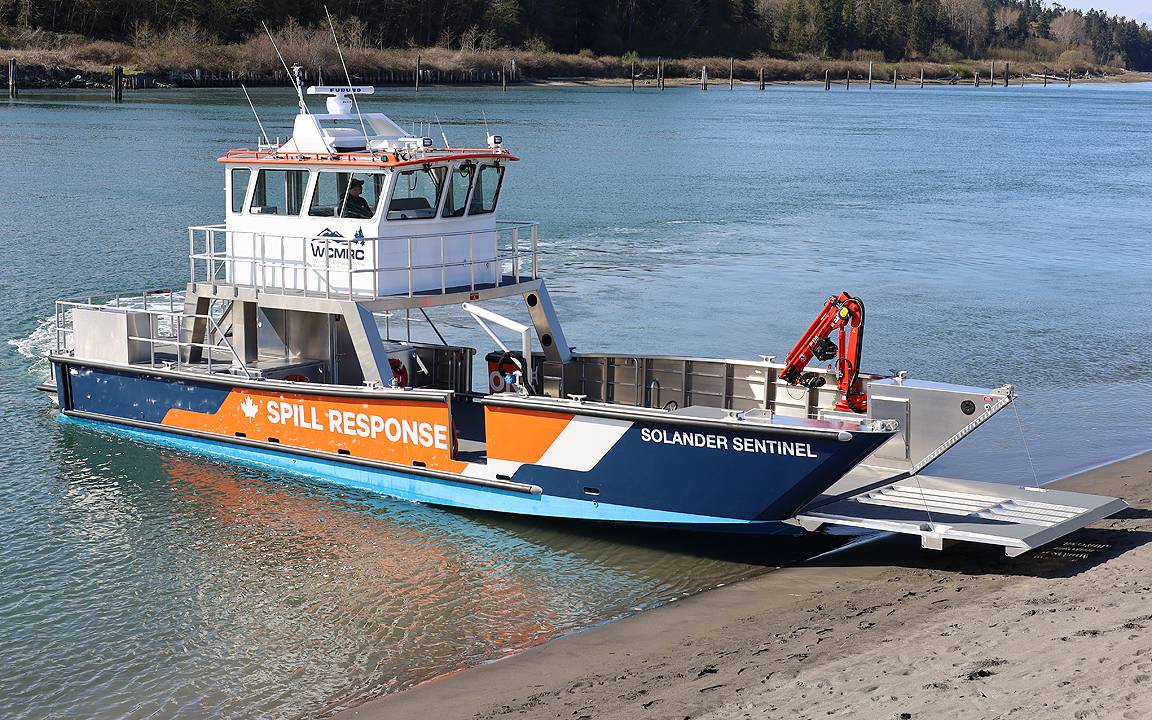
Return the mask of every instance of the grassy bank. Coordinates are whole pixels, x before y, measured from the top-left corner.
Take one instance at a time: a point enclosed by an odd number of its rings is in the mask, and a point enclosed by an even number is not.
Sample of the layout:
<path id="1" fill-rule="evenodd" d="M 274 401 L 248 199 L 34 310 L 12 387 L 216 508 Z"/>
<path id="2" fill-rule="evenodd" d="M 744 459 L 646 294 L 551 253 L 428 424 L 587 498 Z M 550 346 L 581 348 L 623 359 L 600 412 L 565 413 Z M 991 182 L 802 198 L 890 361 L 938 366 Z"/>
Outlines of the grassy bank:
<path id="1" fill-rule="evenodd" d="M 243 43 L 217 44 L 194 30 L 178 31 L 142 38 L 132 43 L 90 41 L 74 36 L 34 36 L 26 39 L 0 33 L 0 46 L 6 56 L 16 58 L 21 67 L 20 83 L 27 87 L 107 84 L 111 65 L 123 65 L 129 74 L 148 74 L 160 85 L 234 84 L 243 81 L 253 84 L 283 83 L 283 73 L 268 37 L 253 36 Z M 497 82 L 502 69 L 511 81 L 543 81 L 555 79 L 628 80 L 634 67 L 639 80 L 655 78 L 658 59 L 623 55 L 567 54 L 526 49 L 373 48 L 353 37 L 344 52 L 354 82 L 409 84 L 419 60 L 424 83 Z M 713 82 L 727 81 L 730 65 L 736 80 L 756 80 L 762 69 L 768 82 L 823 80 L 826 70 L 835 81 L 851 73 L 855 79 L 866 78 L 871 60 L 876 81 L 890 80 L 894 71 L 902 78 L 919 78 L 921 67 L 930 81 L 954 77 L 969 83 L 977 72 L 986 80 L 994 60 L 998 79 L 1002 77 L 1006 61 L 1013 79 L 1022 75 L 1063 75 L 1070 69 L 1076 77 L 1117 78 L 1130 74 L 1122 68 L 1088 62 L 1077 52 L 1039 60 L 1008 51 L 999 57 L 963 60 L 915 59 L 897 63 L 884 62 L 879 53 L 856 53 L 853 59 L 833 59 L 805 56 L 786 58 L 762 56 L 731 60 L 725 57 L 665 58 L 664 77 L 672 83 L 698 79 L 705 65 Z M 318 71 L 329 81 L 344 77 L 331 36 L 308 28 L 288 27 L 276 32 L 276 42 L 287 61 L 304 66 L 311 82 Z"/>

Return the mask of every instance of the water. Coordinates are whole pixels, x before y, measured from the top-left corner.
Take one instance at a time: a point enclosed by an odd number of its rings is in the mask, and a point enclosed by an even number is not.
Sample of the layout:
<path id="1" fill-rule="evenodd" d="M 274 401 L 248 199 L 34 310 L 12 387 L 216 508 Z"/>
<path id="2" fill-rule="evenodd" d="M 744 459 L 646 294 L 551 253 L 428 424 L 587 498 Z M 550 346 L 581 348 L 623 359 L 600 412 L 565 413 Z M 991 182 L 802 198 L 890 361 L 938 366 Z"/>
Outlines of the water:
<path id="1" fill-rule="evenodd" d="M 117 108 L 100 94 L 32 92 L 0 109 L 0 177 L 3 181 L 0 337 L 10 340 L 0 375 L 0 410 L 6 439 L 0 475 L 0 717 L 309 717 L 752 573 L 817 547 L 800 543 L 685 540 L 443 511 L 238 467 L 61 423 L 32 388 L 45 370 L 28 356 L 52 342 L 42 326 L 57 296 L 178 284 L 186 277 L 184 226 L 219 221 L 223 171 L 213 160 L 227 148 L 252 144 L 257 131 L 239 91 L 139 93 Z M 404 122 L 439 119 L 454 145 L 483 139 L 483 116 L 521 158 L 507 180 L 502 217 L 539 219 L 548 252 L 544 266 L 570 342 L 582 349 L 749 357 L 785 353 L 828 294 L 845 288 L 868 301 L 867 369 L 907 368 L 916 377 L 982 384 L 1016 383 L 1021 395 L 1019 421 L 1008 411 L 933 468 L 944 474 L 1022 482 L 1044 481 L 1151 446 L 1152 332 L 1143 317 L 1152 266 L 1148 258 L 1152 87 L 1085 85 L 1072 88 L 945 88 L 831 92 L 816 88 L 679 90 L 555 89 L 386 91 L 366 102 Z M 254 96 L 270 133 L 287 133 L 292 103 L 283 91 L 258 91 Z M 456 340 L 476 337 L 460 320 L 445 320 Z"/>

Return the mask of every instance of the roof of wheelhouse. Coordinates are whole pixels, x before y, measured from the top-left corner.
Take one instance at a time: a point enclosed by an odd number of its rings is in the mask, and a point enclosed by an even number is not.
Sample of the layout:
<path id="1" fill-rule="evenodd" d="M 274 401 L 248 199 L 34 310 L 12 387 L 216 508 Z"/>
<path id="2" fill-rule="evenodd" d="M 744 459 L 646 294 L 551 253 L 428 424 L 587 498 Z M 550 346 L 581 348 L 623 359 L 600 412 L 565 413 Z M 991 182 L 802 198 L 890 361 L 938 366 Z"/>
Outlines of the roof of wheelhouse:
<path id="1" fill-rule="evenodd" d="M 442 149 L 434 148 L 415 157 L 405 157 L 398 153 L 379 152 L 313 153 L 283 152 L 277 149 L 267 150 L 239 149 L 231 150 L 216 160 L 221 163 L 263 165 L 293 165 L 337 167 L 403 167 L 430 163 L 478 159 L 492 159 L 515 161 L 520 159 L 506 150 L 478 149 Z"/>
<path id="2" fill-rule="evenodd" d="M 327 94 L 327 113 L 317 114 L 310 112 L 300 93 L 300 112 L 295 118 L 292 136 L 281 145 L 263 144 L 257 149 L 243 149 L 231 150 L 217 160 L 222 163 L 355 167 L 399 167 L 449 161 L 491 159 L 514 161 L 519 159 L 502 147 L 502 137 L 489 134 L 487 148 L 433 148 L 431 138 L 413 136 L 383 113 L 362 113 L 349 95 L 373 94 L 372 86 L 314 86 L 307 89 L 307 94 Z"/>

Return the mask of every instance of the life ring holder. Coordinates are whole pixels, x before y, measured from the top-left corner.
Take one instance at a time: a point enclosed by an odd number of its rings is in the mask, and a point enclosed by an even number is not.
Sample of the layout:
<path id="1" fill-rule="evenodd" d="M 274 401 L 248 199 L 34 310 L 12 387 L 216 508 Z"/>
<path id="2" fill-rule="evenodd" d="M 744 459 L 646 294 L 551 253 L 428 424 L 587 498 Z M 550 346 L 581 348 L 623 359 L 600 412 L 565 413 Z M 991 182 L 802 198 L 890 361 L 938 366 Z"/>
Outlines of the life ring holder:
<path id="1" fill-rule="evenodd" d="M 400 387 L 407 387 L 409 382 L 409 375 L 406 367 L 398 358 L 389 358 L 389 365 L 392 371 L 394 379 Z"/>
<path id="2" fill-rule="evenodd" d="M 523 361 L 516 355 L 509 351 L 504 351 L 496 363 L 496 369 L 489 375 L 490 388 L 497 393 L 507 391 L 503 373 L 506 361 L 511 363 L 515 369 L 520 372 L 521 380 L 521 391 L 528 395 L 537 395 L 535 389 L 529 385 L 525 378 Z"/>

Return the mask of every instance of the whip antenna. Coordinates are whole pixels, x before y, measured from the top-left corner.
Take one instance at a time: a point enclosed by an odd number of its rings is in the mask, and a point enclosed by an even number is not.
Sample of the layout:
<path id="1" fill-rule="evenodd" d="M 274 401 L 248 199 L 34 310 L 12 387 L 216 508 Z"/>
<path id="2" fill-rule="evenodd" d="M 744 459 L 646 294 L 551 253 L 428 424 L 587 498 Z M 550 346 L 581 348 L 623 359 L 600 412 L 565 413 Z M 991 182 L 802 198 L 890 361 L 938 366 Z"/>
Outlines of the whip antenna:
<path id="1" fill-rule="evenodd" d="M 241 84 L 242 89 L 248 101 L 261 132 L 265 146 L 269 143 L 266 131 L 260 119 L 249 94 L 244 84 Z"/>
<path id="2" fill-rule="evenodd" d="M 271 43 L 286 72 L 286 76 L 291 79 L 298 96 L 298 103 L 302 114 L 308 114 L 308 109 L 302 92 L 298 75 L 290 70 L 285 61 L 267 25 L 262 20 L 262 24 Z M 300 66 L 293 66 L 298 68 Z"/>
<path id="3" fill-rule="evenodd" d="M 448 141 L 442 124 L 437 114 L 435 117 L 436 121 L 440 129 L 443 141 L 446 149 L 452 149 Z"/>
<path id="4" fill-rule="evenodd" d="M 347 84 L 351 89 L 352 85 L 350 76 L 337 36 L 331 16 L 326 5 L 324 7 L 326 15 L 342 67 L 346 77 Z M 373 152 L 369 145 L 369 141 L 363 117 L 359 108 L 357 97 L 357 93 L 353 92 L 351 94 L 354 107 L 358 118 L 360 122 L 365 143 L 365 149 L 370 152 Z"/>

